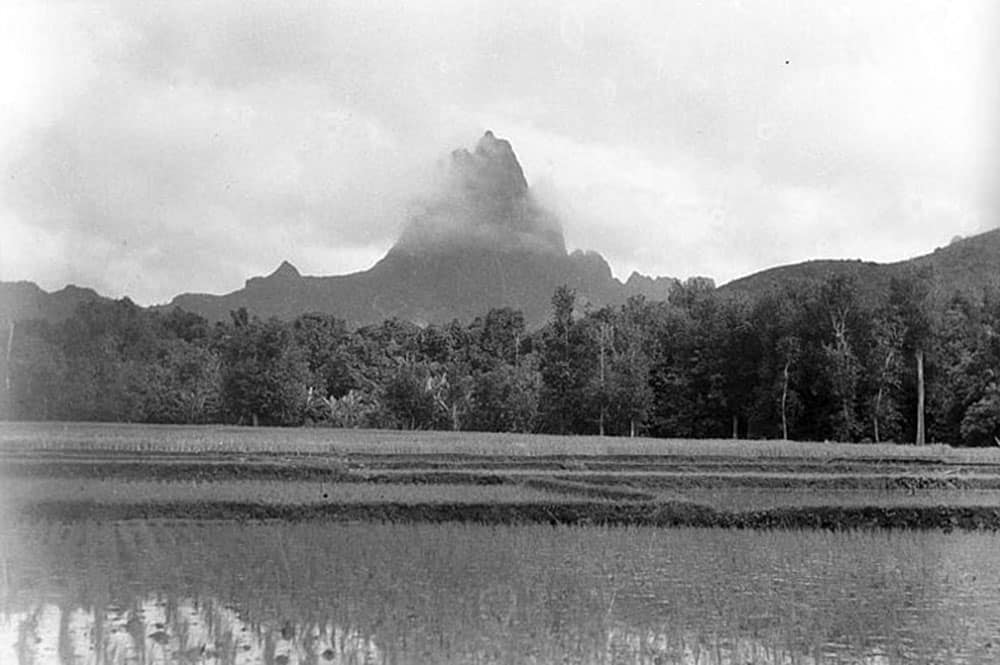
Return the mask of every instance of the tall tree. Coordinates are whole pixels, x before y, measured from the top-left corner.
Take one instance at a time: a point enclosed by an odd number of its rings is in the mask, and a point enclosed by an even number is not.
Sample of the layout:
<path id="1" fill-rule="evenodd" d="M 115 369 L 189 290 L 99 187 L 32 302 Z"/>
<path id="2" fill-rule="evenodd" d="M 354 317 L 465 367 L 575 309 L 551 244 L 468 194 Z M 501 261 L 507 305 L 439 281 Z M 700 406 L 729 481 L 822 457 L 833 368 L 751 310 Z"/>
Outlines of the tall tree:
<path id="1" fill-rule="evenodd" d="M 622 307 L 617 318 L 614 351 L 612 362 L 612 383 L 611 402 L 617 426 L 616 433 L 628 432 L 629 437 L 634 437 L 644 428 L 652 407 L 652 390 L 650 386 L 650 342 L 651 318 L 649 308 L 644 299 L 640 296 L 630 298 Z"/>
<path id="2" fill-rule="evenodd" d="M 477 317 L 468 328 L 476 341 L 475 345 L 478 352 L 476 369 L 493 369 L 499 364 L 517 365 L 520 357 L 524 352 L 523 348 L 526 336 L 524 315 L 521 311 L 508 308 L 491 309 L 484 317 Z"/>
<path id="3" fill-rule="evenodd" d="M 553 294 L 553 318 L 541 336 L 543 347 L 540 359 L 540 369 L 542 380 L 540 407 L 548 430 L 562 434 L 584 431 L 592 419 L 587 409 L 588 384 L 593 368 L 592 337 L 587 334 L 585 325 L 574 320 L 575 292 L 565 286 L 560 286 Z"/>
<path id="4" fill-rule="evenodd" d="M 304 416 L 309 378 L 308 366 L 293 340 L 289 327 L 276 319 L 265 321 L 249 317 L 243 309 L 233 312 L 233 323 L 225 329 L 217 343 L 221 361 L 223 408 L 229 420 L 242 424 L 289 425 L 301 424 Z"/>
<path id="5" fill-rule="evenodd" d="M 827 362 L 827 369 L 832 395 L 836 404 L 831 423 L 834 437 L 841 441 L 854 441 L 859 429 L 856 409 L 857 391 L 860 368 L 851 340 L 851 324 L 858 307 L 856 285 L 852 279 L 837 274 L 821 287 L 821 297 L 832 340 L 823 346 Z"/>
<path id="6" fill-rule="evenodd" d="M 345 322 L 332 316 L 314 313 L 302 315 L 291 323 L 292 341 L 299 349 L 309 371 L 308 386 L 319 398 L 342 397 L 356 387 L 351 377 L 348 344 L 349 335 Z"/>
<path id="7" fill-rule="evenodd" d="M 760 330 L 755 329 L 751 311 L 751 303 L 747 300 L 739 298 L 722 301 L 717 314 L 717 319 L 714 323 L 717 353 L 718 371 L 721 378 L 721 388 L 731 423 L 731 435 L 735 440 L 742 434 L 749 435 L 754 399 L 762 355 Z"/>
<path id="8" fill-rule="evenodd" d="M 926 410 L 925 353 L 933 339 L 931 289 L 932 274 L 928 270 L 892 278 L 890 285 L 889 303 L 905 327 L 904 340 L 904 347 L 914 358 L 916 370 L 916 386 L 917 392 L 915 441 L 916 445 L 924 445 L 926 441 L 926 431 L 925 416 Z"/>
<path id="9" fill-rule="evenodd" d="M 782 440 L 789 440 L 789 413 L 797 403 L 797 397 L 792 384 L 792 375 L 793 367 L 800 355 L 801 343 L 798 337 L 793 334 L 785 334 L 778 340 L 776 350 L 780 366 L 780 395 L 779 402 Z"/>
<path id="10" fill-rule="evenodd" d="M 784 290 L 774 290 L 764 294 L 754 302 L 749 316 L 757 348 L 758 361 L 753 384 L 753 399 L 751 409 L 756 422 L 753 434 L 757 436 L 789 438 L 800 410 L 799 398 L 801 343 L 797 322 L 801 315 L 801 307 L 795 293 Z"/>
<path id="11" fill-rule="evenodd" d="M 669 305 L 658 311 L 654 327 L 657 344 L 651 365 L 649 383 L 653 393 L 651 431 L 655 436 L 698 437 L 723 437 L 732 430 L 724 388 L 725 380 L 721 358 L 721 321 L 718 296 L 704 287 L 688 291 L 686 285 L 671 294 Z"/>
<path id="12" fill-rule="evenodd" d="M 994 380 L 988 384 L 981 397 L 967 409 L 961 423 L 961 435 L 964 444 L 974 446 L 1000 446 L 1000 380 Z"/>
<path id="13" fill-rule="evenodd" d="M 930 382 L 928 388 L 928 435 L 939 441 L 959 442 L 965 445 L 993 445 L 992 439 L 980 427 L 984 407 L 992 403 L 988 395 L 991 385 L 996 382 L 1000 365 L 1000 307 L 991 295 L 981 303 L 956 295 L 936 319 L 934 338 L 928 349 Z M 967 421 L 966 417 L 971 411 L 975 419 Z"/>
<path id="14" fill-rule="evenodd" d="M 534 358 L 530 356 L 522 359 L 518 366 L 504 365 L 475 376 L 471 397 L 471 410 L 468 421 L 469 427 L 474 430 L 508 432 L 531 432 L 535 429 L 539 414 L 539 397 L 542 377 L 534 366 Z"/>
<path id="15" fill-rule="evenodd" d="M 868 380 L 873 393 L 870 406 L 870 416 L 872 424 L 872 436 L 875 443 L 880 443 L 886 436 L 891 440 L 899 440 L 901 416 L 897 404 L 896 395 L 901 387 L 901 364 L 905 328 L 897 313 L 890 308 L 885 308 L 873 317 L 869 347 Z"/>
<path id="16" fill-rule="evenodd" d="M 6 417 L 22 420 L 41 420 L 71 418 L 75 415 L 69 409 L 67 378 L 67 363 L 61 348 L 49 339 L 48 325 L 43 322 L 32 322 L 17 328 L 16 337 L 13 341 L 11 357 L 7 368 L 10 384 L 10 395 Z"/>
<path id="17" fill-rule="evenodd" d="M 611 401 L 611 392 L 609 388 L 612 362 L 614 355 L 614 316 L 610 308 L 605 308 L 588 318 L 590 335 L 596 348 L 596 360 L 597 368 L 591 380 L 591 385 L 589 391 L 597 412 L 598 430 L 598 436 L 605 436 L 608 414 L 608 408 Z"/>
<path id="18" fill-rule="evenodd" d="M 394 419 L 398 428 L 411 430 L 431 428 L 434 422 L 435 408 L 434 398 L 427 385 L 429 376 L 421 368 L 410 365 L 405 365 L 398 368 L 382 389 L 382 401 L 387 411 Z"/>

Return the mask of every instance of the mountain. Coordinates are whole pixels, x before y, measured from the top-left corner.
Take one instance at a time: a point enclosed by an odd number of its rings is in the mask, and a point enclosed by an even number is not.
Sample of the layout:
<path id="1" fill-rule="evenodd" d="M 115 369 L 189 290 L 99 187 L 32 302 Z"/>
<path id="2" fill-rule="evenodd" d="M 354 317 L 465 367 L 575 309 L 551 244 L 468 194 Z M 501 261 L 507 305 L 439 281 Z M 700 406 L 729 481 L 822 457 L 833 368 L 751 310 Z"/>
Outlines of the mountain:
<path id="1" fill-rule="evenodd" d="M 1000 228 L 970 237 L 954 239 L 948 246 L 936 249 L 933 253 L 894 263 L 878 263 L 855 260 L 816 260 L 772 268 L 737 279 L 720 287 L 721 294 L 737 294 L 754 297 L 779 288 L 802 289 L 836 275 L 851 276 L 856 280 L 862 299 L 874 303 L 887 292 L 892 278 L 926 270 L 932 285 L 932 292 L 940 298 L 949 298 L 958 292 L 974 300 L 982 298 L 987 290 L 1000 290 Z"/>
<path id="2" fill-rule="evenodd" d="M 640 295 L 651 301 L 659 301 L 666 300 L 672 290 L 682 284 L 679 279 L 672 277 L 650 277 L 637 272 L 633 271 L 625 283 L 625 288 L 632 295 Z"/>
<path id="3" fill-rule="evenodd" d="M 944 248 L 938 248 L 934 252 L 911 261 L 914 267 L 919 268 L 927 267 L 932 270 L 939 291 L 947 295 L 957 291 L 975 298 L 981 297 L 984 291 L 1000 289 L 1000 228 L 988 232 L 965 238 L 957 238 Z"/>
<path id="4" fill-rule="evenodd" d="M 227 319 L 229 312 L 242 306 L 257 316 L 289 319 L 309 311 L 329 312 L 356 326 L 372 323 L 394 316 L 422 324 L 471 319 L 494 307 L 509 306 L 522 310 L 529 325 L 539 325 L 548 318 L 553 291 L 563 283 L 577 290 L 581 304 L 595 307 L 622 302 L 633 294 L 659 300 L 665 299 L 677 281 L 634 274 L 625 284 L 614 278 L 606 261 L 596 252 L 567 252 L 560 221 L 536 201 L 510 143 L 487 130 L 471 152 L 462 148 L 451 153 L 440 188 L 430 194 L 406 225 L 397 243 L 369 270 L 347 275 L 321 277 L 303 276 L 286 261 L 271 275 L 249 279 L 243 289 L 224 295 L 182 294 L 170 303 L 213 320 Z"/>
<path id="5" fill-rule="evenodd" d="M 34 283 L 26 281 L 0 282 L 0 326 L 10 322 L 34 319 L 40 319 L 56 322 L 69 317 L 75 310 L 77 306 L 85 302 L 96 300 L 107 300 L 91 289 L 69 285 L 58 291 L 46 292 Z"/>
<path id="6" fill-rule="evenodd" d="M 430 193 L 408 221 L 397 243 L 369 270 L 338 276 L 304 276 L 286 260 L 271 275 L 249 278 L 242 289 L 224 295 L 182 294 L 167 305 L 198 313 L 212 321 L 227 320 L 231 311 L 244 307 L 252 314 L 288 320 L 307 312 L 331 313 L 356 327 L 396 317 L 422 324 L 472 319 L 494 307 L 507 306 L 522 310 L 530 327 L 548 320 L 552 292 L 563 283 L 577 290 L 580 307 L 621 303 L 634 294 L 663 301 L 679 283 L 676 279 L 632 274 L 624 284 L 615 278 L 603 256 L 593 252 L 567 252 L 560 219 L 542 206 L 529 186 L 511 144 L 487 131 L 472 150 L 457 149 L 446 158 L 440 186 Z M 930 268 L 936 292 L 944 298 L 957 291 L 978 299 L 986 289 L 1000 289 L 1000 229 L 956 241 L 927 255 L 891 264 L 838 260 L 811 261 L 762 271 L 720 286 L 720 294 L 754 296 L 778 288 L 803 288 L 837 274 L 854 275 L 864 297 L 873 302 L 886 292 L 891 278 L 916 269 Z M 102 298 L 95 291 L 72 286 L 50 294 L 29 282 L 0 282 L 0 322 L 38 317 L 54 321 L 68 317 L 79 303 Z"/>

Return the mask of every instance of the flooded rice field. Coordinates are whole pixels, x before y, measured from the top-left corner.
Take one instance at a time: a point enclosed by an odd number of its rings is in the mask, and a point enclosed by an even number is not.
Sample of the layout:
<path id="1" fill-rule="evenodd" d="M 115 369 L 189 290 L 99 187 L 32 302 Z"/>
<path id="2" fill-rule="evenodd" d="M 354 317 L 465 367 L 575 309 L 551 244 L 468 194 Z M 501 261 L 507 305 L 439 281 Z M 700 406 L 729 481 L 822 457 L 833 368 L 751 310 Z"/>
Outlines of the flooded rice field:
<path id="1" fill-rule="evenodd" d="M 324 520 L 293 522 L 178 521 L 66 522 L 17 518 L 2 529 L 3 584 L 0 611 L 0 663 L 118 664 L 123 663 L 338 663 L 734 663 L 992 663 L 1000 659 L 1000 536 L 993 533 L 944 533 L 937 531 L 773 531 L 520 525 L 336 523 Z"/>
<path id="2" fill-rule="evenodd" d="M 1000 663 L 1000 454 L 929 447 L 802 445 L 785 442 L 619 441 L 569 437 L 110 426 L 17 425 L 0 431 L 0 665 L 306 664 L 581 664 L 789 664 Z"/>

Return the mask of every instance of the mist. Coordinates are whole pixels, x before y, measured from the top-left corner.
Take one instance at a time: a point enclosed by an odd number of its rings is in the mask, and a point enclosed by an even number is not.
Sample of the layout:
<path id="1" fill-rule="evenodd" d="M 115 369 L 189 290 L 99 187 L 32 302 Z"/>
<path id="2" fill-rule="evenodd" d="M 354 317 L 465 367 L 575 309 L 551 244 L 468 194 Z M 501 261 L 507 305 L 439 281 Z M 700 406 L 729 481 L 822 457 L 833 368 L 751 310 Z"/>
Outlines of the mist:
<path id="1" fill-rule="evenodd" d="M 559 220 L 567 248 L 597 250 L 617 274 L 710 275 L 720 282 L 772 265 L 821 257 L 900 260 L 997 225 L 1000 200 L 995 184 L 998 6 L 985 0 L 956 3 L 928 0 L 901 8 L 890 2 L 633 3 L 588 2 L 516 7 L 488 1 L 415 7 L 402 4 L 177 2 L 155 8 L 112 0 L 84 4 L 19 4 L 0 8 L 0 96 L 9 101 L 0 112 L 0 280 L 30 279 L 51 290 L 72 282 L 149 305 L 185 291 L 226 292 L 290 259 L 305 274 L 339 274 L 367 268 L 384 254 L 440 186 L 438 166 L 456 148 L 472 146 L 487 128 L 511 142 L 536 200 Z"/>

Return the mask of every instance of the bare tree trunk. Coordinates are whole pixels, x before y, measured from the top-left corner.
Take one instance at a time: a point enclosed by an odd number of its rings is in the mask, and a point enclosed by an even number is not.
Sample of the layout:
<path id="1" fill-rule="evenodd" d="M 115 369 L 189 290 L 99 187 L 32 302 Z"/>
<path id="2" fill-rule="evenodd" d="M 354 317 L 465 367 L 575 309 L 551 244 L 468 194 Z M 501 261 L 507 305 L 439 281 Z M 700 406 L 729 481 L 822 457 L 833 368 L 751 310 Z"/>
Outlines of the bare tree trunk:
<path id="1" fill-rule="evenodd" d="M 11 391 L 11 366 L 12 350 L 15 327 L 15 323 L 12 319 L 9 326 L 9 331 L 6 349 L 5 376 L 5 387 L 7 395 L 9 396 Z"/>
<path id="2" fill-rule="evenodd" d="M 875 443 L 880 443 L 879 417 L 882 398 L 884 393 L 884 388 L 885 378 L 890 369 L 894 353 L 890 350 L 887 354 L 880 378 L 873 416 L 874 436 Z"/>
<path id="3" fill-rule="evenodd" d="M 733 413 L 732 418 L 732 439 L 738 439 L 738 415 Z"/>
<path id="4" fill-rule="evenodd" d="M 599 435 L 603 437 L 605 434 L 606 390 L 605 381 L 605 343 L 606 331 L 605 324 L 602 323 L 600 329 L 600 342 L 599 347 L 600 353 L 599 357 L 601 393 L 600 398 L 601 401 L 599 419 Z"/>
<path id="5" fill-rule="evenodd" d="M 10 592 L 10 578 L 8 570 L 8 562 L 7 545 L 5 540 L 4 544 L 3 561 L 3 589 L 4 597 L 6 598 Z"/>
<path id="6" fill-rule="evenodd" d="M 790 361 L 786 361 L 783 371 L 783 384 L 781 402 L 782 435 L 784 440 L 788 440 L 788 436 L 787 413 L 786 409 L 787 405 L 787 398 L 789 379 L 789 371 Z"/>
<path id="7" fill-rule="evenodd" d="M 880 408 L 883 392 L 883 387 L 880 385 L 876 398 L 873 416 L 874 440 L 875 444 L 880 443 L 879 419 Z"/>
<path id="8" fill-rule="evenodd" d="M 851 408 L 850 401 L 845 398 L 842 402 L 842 412 L 844 420 L 848 427 L 846 440 L 848 441 L 852 440 L 853 434 L 850 430 L 849 426 L 851 422 Z"/>
<path id="9" fill-rule="evenodd" d="M 636 432 L 635 419 L 633 418 L 631 419 L 630 420 L 630 438 L 635 438 L 636 434 Z"/>
<path id="10" fill-rule="evenodd" d="M 926 441 L 925 424 L 925 396 L 924 373 L 924 354 L 922 349 L 918 349 L 916 353 L 917 367 L 918 395 L 917 418 L 916 441 L 916 445 L 925 445 Z"/>

